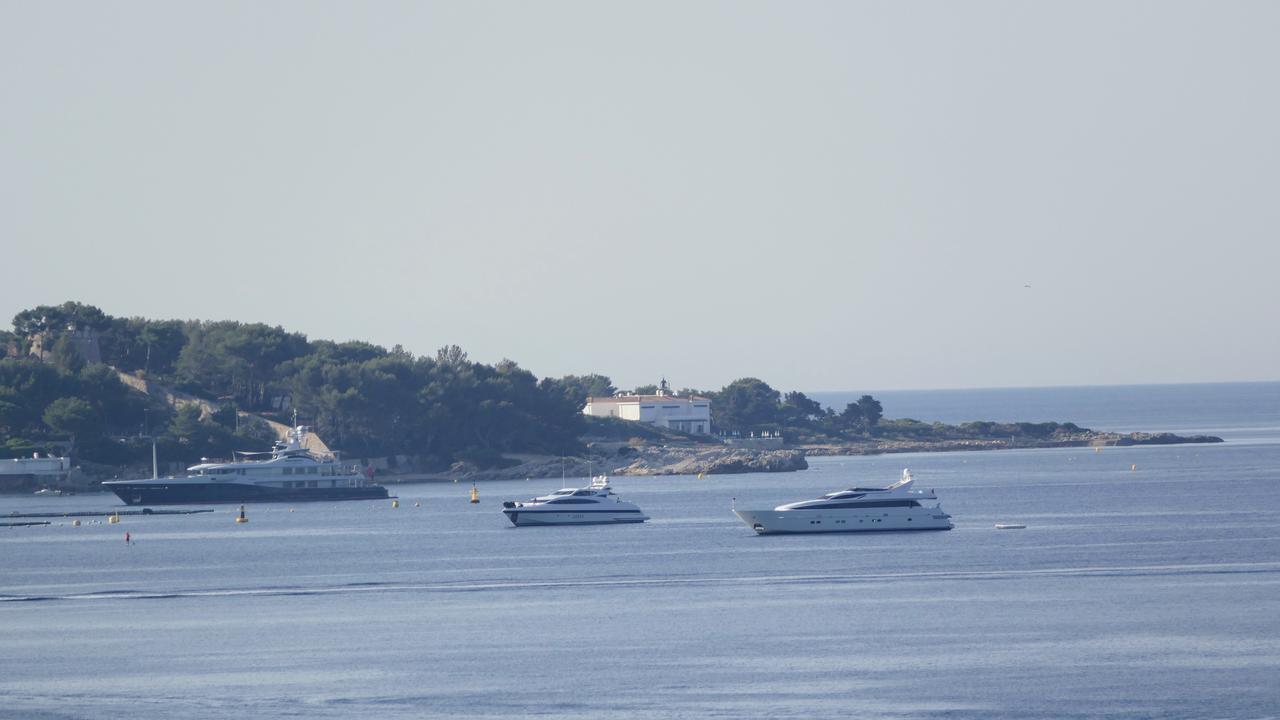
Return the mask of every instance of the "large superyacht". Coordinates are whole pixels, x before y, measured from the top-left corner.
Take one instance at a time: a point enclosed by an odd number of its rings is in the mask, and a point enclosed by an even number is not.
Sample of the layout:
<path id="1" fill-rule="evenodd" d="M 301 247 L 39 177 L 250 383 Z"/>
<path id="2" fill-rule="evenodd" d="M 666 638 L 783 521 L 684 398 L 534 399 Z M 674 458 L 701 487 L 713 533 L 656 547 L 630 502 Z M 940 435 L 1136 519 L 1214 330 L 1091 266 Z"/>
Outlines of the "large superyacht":
<path id="1" fill-rule="evenodd" d="M 547 495 L 524 501 L 507 501 L 503 503 L 503 512 L 514 526 L 608 524 L 641 523 L 649 519 L 634 503 L 622 500 L 612 493 L 607 477 L 592 477 L 589 486 L 580 488 L 564 488 Z"/>
<path id="2" fill-rule="evenodd" d="M 820 498 L 781 505 L 771 510 L 734 510 L 735 514 L 759 534 L 846 532 L 901 530 L 949 530 L 953 528 L 949 515 L 943 511 L 933 490 L 923 491 L 912 490 L 913 478 L 909 470 L 904 469 L 901 480 L 885 488 L 855 487 L 829 493 Z"/>
<path id="3" fill-rule="evenodd" d="M 103 486 L 115 493 L 128 505 L 159 505 L 207 503 L 286 502 L 337 500 L 382 499 L 388 497 L 387 489 L 374 483 L 354 465 L 342 465 L 334 456 L 318 456 L 302 446 L 309 428 L 297 426 L 288 432 L 286 441 L 277 441 L 269 452 L 235 453 L 243 459 L 223 463 L 205 462 L 189 467 L 187 476 L 103 482 Z"/>

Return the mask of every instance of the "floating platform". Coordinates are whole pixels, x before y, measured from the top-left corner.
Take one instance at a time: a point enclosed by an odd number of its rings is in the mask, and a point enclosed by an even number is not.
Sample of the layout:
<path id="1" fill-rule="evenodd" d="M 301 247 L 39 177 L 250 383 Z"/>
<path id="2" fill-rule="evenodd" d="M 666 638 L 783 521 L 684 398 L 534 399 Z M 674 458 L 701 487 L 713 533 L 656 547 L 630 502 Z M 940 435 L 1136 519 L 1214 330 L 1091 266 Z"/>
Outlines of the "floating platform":
<path id="1" fill-rule="evenodd" d="M 150 508 L 144 508 L 140 510 L 83 511 L 70 512 L 23 513 L 15 512 L 0 517 L 7 518 L 59 518 L 90 517 L 108 517 L 114 515 L 124 516 L 131 515 L 185 515 L 214 512 L 214 509 L 174 510 L 154 510 Z"/>
<path id="2" fill-rule="evenodd" d="M 1025 524 L 996 524 L 995 529 L 1001 530 L 1024 529 L 1027 527 Z"/>

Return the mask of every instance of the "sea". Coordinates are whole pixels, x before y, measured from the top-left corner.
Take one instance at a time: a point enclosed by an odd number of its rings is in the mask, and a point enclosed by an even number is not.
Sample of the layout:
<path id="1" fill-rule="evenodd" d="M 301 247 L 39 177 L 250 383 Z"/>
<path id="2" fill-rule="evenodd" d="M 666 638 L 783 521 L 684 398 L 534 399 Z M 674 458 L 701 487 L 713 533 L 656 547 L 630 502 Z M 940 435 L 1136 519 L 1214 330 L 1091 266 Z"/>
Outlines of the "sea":
<path id="1" fill-rule="evenodd" d="M 614 478 L 614 489 L 653 518 L 642 526 L 510 528 L 499 504 L 556 489 L 559 479 L 482 483 L 479 504 L 469 504 L 469 484 L 395 485 L 399 508 L 386 501 L 248 506 L 244 525 L 231 507 L 196 515 L 123 516 L 120 524 L 56 519 L 49 526 L 0 528 L 0 717 L 9 718 L 636 718 L 1272 718 L 1280 716 L 1280 383 L 876 393 L 888 416 L 925 420 L 1060 420 L 1098 429 L 1213 433 L 1223 444 L 1091 449 L 1083 448 L 813 458 L 807 471 L 779 474 Z M 758 536 L 730 513 L 731 506 L 765 508 L 856 484 L 888 484 L 909 466 L 919 487 L 934 488 L 957 527 L 949 532 Z M 113 495 L 0 497 L 0 513 L 108 510 L 121 506 Z M 857 394 L 813 394 L 825 403 Z"/>

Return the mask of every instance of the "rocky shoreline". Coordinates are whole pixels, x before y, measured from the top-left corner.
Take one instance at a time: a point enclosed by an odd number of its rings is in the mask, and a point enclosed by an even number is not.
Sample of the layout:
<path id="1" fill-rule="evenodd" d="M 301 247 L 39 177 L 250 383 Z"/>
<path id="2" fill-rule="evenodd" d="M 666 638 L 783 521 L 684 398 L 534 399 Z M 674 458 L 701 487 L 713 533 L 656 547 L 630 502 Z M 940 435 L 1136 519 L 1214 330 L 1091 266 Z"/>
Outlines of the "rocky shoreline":
<path id="1" fill-rule="evenodd" d="M 1011 449 L 1037 449 L 1083 447 L 1123 447 L 1153 445 L 1222 443 L 1224 438 L 1208 435 L 1181 436 L 1171 433 L 1118 433 L 1090 432 L 1068 437 L 1057 437 L 1040 441 L 1023 439 L 978 439 L 925 441 L 921 440 L 877 440 L 832 444 L 808 444 L 800 446 L 807 456 L 847 456 L 901 453 L 967 451 Z"/>
<path id="2" fill-rule="evenodd" d="M 692 475 L 764 472 L 792 472 L 809 468 L 804 452 L 798 449 L 778 450 L 760 450 L 710 446 L 640 446 L 621 452 L 596 452 L 580 457 L 538 456 L 518 456 L 519 464 L 505 468 L 483 469 L 457 462 L 448 472 L 378 476 L 377 480 L 386 484 L 439 481 L 476 482 L 519 479 L 580 478 L 596 475 L 625 476 Z"/>
<path id="3" fill-rule="evenodd" d="M 877 439 L 839 443 L 810 443 L 774 449 L 705 444 L 677 444 L 601 442 L 589 443 L 586 453 L 579 456 L 521 455 L 507 456 L 513 464 L 500 468 L 480 468 L 460 461 L 444 472 L 419 472 L 406 467 L 401 472 L 384 471 L 377 474 L 376 481 L 388 485 L 422 482 L 476 482 L 525 479 L 582 478 L 594 475 L 627 476 L 700 475 L 801 471 L 810 467 L 805 457 L 877 455 L 881 454 L 1079 447 L 1116 447 L 1223 442 L 1223 438 L 1207 435 L 1181 436 L 1169 433 L 1119 433 L 1084 432 L 1068 436 L 1057 435 L 1043 441 L 1022 438 L 925 440 Z M 81 491 L 94 491 L 97 484 L 82 473 L 77 473 L 77 482 L 54 483 L 60 487 Z M 16 487 L 0 487 L 0 492 L 30 492 L 35 485 L 27 483 Z"/>
<path id="4" fill-rule="evenodd" d="M 520 464 L 500 469 L 482 469 L 460 463 L 444 473 L 381 476 L 378 481 L 386 483 L 436 481 L 476 482 L 513 479 L 580 478 L 593 475 L 636 476 L 737 474 L 759 472 L 793 472 L 809 468 L 806 457 L 875 455 L 881 454 L 1079 447 L 1116 447 L 1223 442 L 1223 438 L 1207 435 L 1181 436 L 1170 433 L 1115 433 L 1090 432 L 1038 441 L 1023 439 L 926 440 L 878 440 L 832 444 L 807 444 L 781 449 L 758 449 L 720 446 L 640 445 L 594 446 L 591 453 L 581 457 L 519 456 Z"/>

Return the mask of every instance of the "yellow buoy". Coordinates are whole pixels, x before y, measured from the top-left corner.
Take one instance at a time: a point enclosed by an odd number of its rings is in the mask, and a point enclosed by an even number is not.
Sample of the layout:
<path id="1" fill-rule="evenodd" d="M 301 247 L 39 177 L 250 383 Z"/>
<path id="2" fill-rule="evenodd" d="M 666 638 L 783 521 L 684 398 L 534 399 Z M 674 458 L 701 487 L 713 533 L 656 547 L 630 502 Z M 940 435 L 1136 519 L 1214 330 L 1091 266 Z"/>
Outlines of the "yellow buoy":
<path id="1" fill-rule="evenodd" d="M 391 506 L 394 509 L 399 507 L 399 505 L 398 500 L 393 500 Z"/>
<path id="2" fill-rule="evenodd" d="M 120 517 L 117 512 L 112 514 L 108 519 L 109 524 L 118 524 L 120 521 Z"/>
<path id="3" fill-rule="evenodd" d="M 77 527 L 81 526 L 81 520 L 75 518 L 72 522 L 72 526 Z"/>
<path id="4" fill-rule="evenodd" d="M 479 502 L 478 490 L 474 483 L 470 494 L 470 503 L 474 504 Z"/>
<path id="5" fill-rule="evenodd" d="M 248 522 L 245 512 L 245 506 L 241 505 L 239 510 L 239 514 L 235 520 L 236 524 L 242 524 Z"/>

